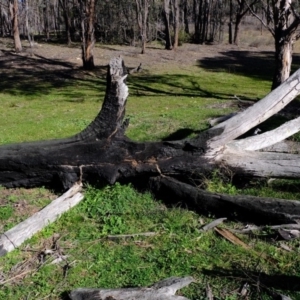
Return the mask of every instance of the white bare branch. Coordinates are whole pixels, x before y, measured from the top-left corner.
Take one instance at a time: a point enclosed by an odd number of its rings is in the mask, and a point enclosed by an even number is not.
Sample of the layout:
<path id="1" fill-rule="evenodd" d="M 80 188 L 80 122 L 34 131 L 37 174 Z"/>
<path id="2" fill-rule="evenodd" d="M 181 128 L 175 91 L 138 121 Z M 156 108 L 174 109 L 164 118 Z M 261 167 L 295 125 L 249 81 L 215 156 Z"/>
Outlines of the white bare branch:
<path id="1" fill-rule="evenodd" d="M 222 123 L 217 125 L 209 130 L 209 131 L 213 136 L 208 143 L 209 148 L 213 151 L 218 151 L 218 149 L 246 132 L 269 118 L 281 110 L 297 96 L 300 94 L 300 69 L 274 90 L 270 92 L 267 96 L 250 107 L 237 115 Z M 219 135 L 215 136 L 216 131 L 222 132 Z"/>
<path id="2" fill-rule="evenodd" d="M 245 139 L 238 140 L 230 142 L 227 146 L 237 148 L 243 150 L 253 151 L 262 149 L 273 145 L 287 138 L 300 131 L 300 117 L 295 119 L 287 122 L 275 129 L 262 134 L 253 136 Z"/>

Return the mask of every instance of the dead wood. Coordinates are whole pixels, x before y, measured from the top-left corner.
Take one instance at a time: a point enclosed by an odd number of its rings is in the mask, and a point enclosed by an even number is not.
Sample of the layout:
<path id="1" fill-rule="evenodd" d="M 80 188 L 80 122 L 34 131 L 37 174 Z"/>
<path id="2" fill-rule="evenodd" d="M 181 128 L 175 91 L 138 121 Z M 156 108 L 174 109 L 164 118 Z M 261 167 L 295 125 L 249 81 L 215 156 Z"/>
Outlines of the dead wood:
<path id="1" fill-rule="evenodd" d="M 77 182 L 96 184 L 103 181 L 113 185 L 116 181 L 125 182 L 132 182 L 151 189 L 159 195 L 164 190 L 172 196 L 172 201 L 179 201 L 189 206 L 193 206 L 202 211 L 209 211 L 222 217 L 244 218 L 273 223 L 289 223 L 300 219 L 300 211 L 298 202 L 245 196 L 231 196 L 214 194 L 195 188 L 194 183 L 200 181 L 215 169 L 227 170 L 240 178 L 260 177 L 265 178 L 300 178 L 300 157 L 297 151 L 290 153 L 288 144 L 282 141 L 289 135 L 289 131 L 296 132 L 299 128 L 298 119 L 284 125 L 276 131 L 245 140 L 234 140 L 279 111 L 294 99 L 300 92 L 300 69 L 280 86 L 264 98 L 233 117 L 201 133 L 195 138 L 190 140 L 149 142 L 139 143 L 128 139 L 125 134 L 129 122 L 125 117 L 128 88 L 126 84 L 127 70 L 122 59 L 118 57 L 112 59 L 108 65 L 106 94 L 102 107 L 97 117 L 86 129 L 74 136 L 66 139 L 0 146 L 0 185 L 7 187 L 19 187 L 52 186 L 66 190 Z M 272 151 L 266 149 L 284 144 L 289 153 Z"/>
<path id="2" fill-rule="evenodd" d="M 26 240 L 42 229 L 56 220 L 61 214 L 65 212 L 79 203 L 83 199 L 83 195 L 79 192 L 82 186 L 77 184 L 60 197 L 54 200 L 47 206 L 24 221 L 0 235 L 0 256 L 2 256 L 13 250 L 22 244 Z"/>
<path id="3" fill-rule="evenodd" d="M 225 215 L 232 219 L 241 219 L 265 224 L 268 223 L 291 223 L 299 220 L 300 212 L 300 202 L 298 201 L 280 199 L 256 197 L 252 196 L 238 195 L 233 196 L 209 192 L 192 186 L 169 177 L 156 177 L 151 180 L 151 189 L 157 196 L 167 200 L 167 198 L 177 202 L 181 202 L 183 206 L 187 206 L 203 213 L 211 213 L 221 217 Z"/>
<path id="4" fill-rule="evenodd" d="M 217 219 L 213 221 L 208 224 L 204 225 L 206 226 L 201 227 L 200 231 L 204 231 L 202 232 L 210 230 L 222 223 L 224 223 L 222 222 L 228 219 L 226 218 L 220 218 L 218 219 Z"/>
<path id="5" fill-rule="evenodd" d="M 149 287 L 135 288 L 104 289 L 99 288 L 99 289 L 80 288 L 73 290 L 70 294 L 70 298 L 73 300 L 90 300 L 94 299 L 113 300 L 158 300 L 162 299 L 169 300 L 188 300 L 188 298 L 181 296 L 175 295 L 176 291 L 188 285 L 194 281 L 192 277 L 186 277 L 182 278 L 178 277 L 172 277 L 161 281 Z"/>

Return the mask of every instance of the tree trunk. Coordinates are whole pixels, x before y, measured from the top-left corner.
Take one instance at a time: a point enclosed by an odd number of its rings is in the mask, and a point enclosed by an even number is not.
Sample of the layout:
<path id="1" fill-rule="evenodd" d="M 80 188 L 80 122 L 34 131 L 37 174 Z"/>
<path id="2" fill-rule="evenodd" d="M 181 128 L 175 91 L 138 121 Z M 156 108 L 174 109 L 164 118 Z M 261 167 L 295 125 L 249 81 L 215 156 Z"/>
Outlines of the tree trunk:
<path id="1" fill-rule="evenodd" d="M 44 3 L 44 13 L 43 11 L 44 19 L 44 29 L 46 37 L 47 42 L 50 38 L 50 29 L 49 12 L 49 0 L 45 0 Z"/>
<path id="2" fill-rule="evenodd" d="M 94 58 L 93 51 L 95 43 L 94 29 L 95 17 L 95 8 L 96 0 L 80 0 L 80 4 L 81 28 L 82 48 L 82 52 L 83 68 L 89 70 L 93 69 L 95 67 L 94 62 Z"/>
<path id="3" fill-rule="evenodd" d="M 200 7 L 199 7 L 200 5 L 198 1 L 199 0 L 194 0 L 193 3 L 193 7 L 194 25 L 194 42 L 196 43 L 200 43 Z"/>
<path id="4" fill-rule="evenodd" d="M 242 18 L 241 16 L 237 14 L 236 17 L 235 25 L 234 30 L 234 35 L 233 44 L 238 45 L 239 43 L 239 36 L 240 26 Z"/>
<path id="5" fill-rule="evenodd" d="M 179 42 L 179 26 L 180 24 L 179 19 L 180 14 L 179 5 L 179 0 L 173 0 L 174 10 L 174 38 L 173 47 L 175 50 L 178 46 Z"/>
<path id="6" fill-rule="evenodd" d="M 25 5 L 25 25 L 28 41 L 32 50 L 33 46 L 34 38 L 29 25 L 29 20 L 28 16 L 29 8 L 29 0 L 26 0 Z"/>
<path id="7" fill-rule="evenodd" d="M 292 6 L 292 2 L 289 0 L 275 0 L 273 1 L 269 1 L 267 6 L 264 10 L 265 14 L 266 14 L 267 24 L 250 8 L 251 13 L 261 21 L 268 29 L 274 37 L 275 45 L 275 64 L 276 62 L 275 70 L 273 78 L 272 89 L 274 89 L 282 83 L 289 77 L 291 69 L 292 58 L 293 48 L 293 44 L 300 36 L 297 32 L 298 28 L 300 24 L 300 17 L 299 15 Z M 272 23 L 273 27 L 270 26 Z"/>
<path id="8" fill-rule="evenodd" d="M 190 33 L 189 26 L 188 13 L 189 15 L 188 9 L 188 5 L 187 0 L 185 0 L 183 4 L 183 13 L 184 29 L 185 33 L 188 34 Z"/>
<path id="9" fill-rule="evenodd" d="M 106 95 L 101 110 L 96 118 L 86 129 L 74 136 L 66 139 L 40 142 L 6 145 L 0 147 L 0 185 L 10 188 L 14 187 L 55 186 L 56 188 L 67 189 L 77 182 L 89 183 L 106 182 L 113 184 L 117 181 L 123 182 L 131 182 L 140 186 L 149 188 L 156 193 L 174 194 L 170 199 L 178 199 L 202 211 L 207 211 L 218 214 L 227 213 L 229 217 L 250 219 L 255 221 L 268 220 L 268 222 L 289 222 L 300 218 L 300 202 L 294 201 L 285 204 L 284 200 L 258 199 L 254 197 L 217 195 L 195 188 L 195 183 L 199 183 L 217 168 L 224 173 L 228 172 L 239 178 L 268 178 L 272 177 L 285 178 L 300 178 L 300 165 L 299 144 L 294 144 L 293 153 L 288 153 L 290 145 L 281 141 L 300 130 L 300 117 L 288 122 L 272 131 L 243 139 L 236 139 L 281 110 L 300 93 L 300 69 L 279 87 L 251 107 L 189 140 L 151 142 L 137 143 L 127 138 L 124 134 L 129 122 L 125 117 L 125 111 L 128 88 L 126 84 L 127 70 L 122 59 L 118 57 L 111 60 L 108 67 Z M 282 148 L 282 153 L 277 152 Z"/>
<path id="10" fill-rule="evenodd" d="M 277 87 L 289 77 L 291 70 L 292 59 L 293 47 L 293 41 L 289 38 L 286 39 L 281 37 L 276 37 L 275 40 L 275 70 L 272 85 L 272 89 L 275 89 Z"/>
<path id="11" fill-rule="evenodd" d="M 235 25 L 234 36 L 233 43 L 236 45 L 240 44 L 239 43 L 239 39 L 240 25 L 243 18 L 249 10 L 249 7 L 254 5 L 255 4 L 257 0 L 254 0 L 251 4 L 249 3 L 247 7 L 246 2 L 246 0 L 237 0 L 238 5 L 236 14 Z"/>
<path id="12" fill-rule="evenodd" d="M 164 0 L 164 7 L 162 13 L 165 29 L 165 39 L 166 43 L 165 45 L 165 49 L 170 50 L 172 50 L 172 44 L 170 30 L 169 14 L 170 10 L 170 0 Z"/>
<path id="13" fill-rule="evenodd" d="M 149 14 L 149 0 L 136 0 L 136 8 L 138 25 L 140 32 L 141 43 L 142 43 L 141 49 L 141 54 L 144 54 L 146 50 L 147 34 L 148 12 Z"/>
<path id="14" fill-rule="evenodd" d="M 20 38 L 18 20 L 18 0 L 13 0 L 13 4 L 11 1 L 10 4 L 10 8 L 12 19 L 12 25 L 14 42 L 15 50 L 18 53 L 22 51 L 22 46 Z"/>
<path id="15" fill-rule="evenodd" d="M 228 27 L 229 31 L 229 44 L 232 44 L 233 42 L 233 27 L 232 29 L 233 21 L 233 5 L 232 1 L 234 0 L 230 0 L 230 4 L 229 19 Z"/>
<path id="16" fill-rule="evenodd" d="M 66 33 L 66 37 L 67 45 L 70 46 L 71 46 L 72 42 L 71 27 L 71 18 L 68 11 L 66 10 L 64 10 L 63 13 L 63 15 L 65 23 Z"/>

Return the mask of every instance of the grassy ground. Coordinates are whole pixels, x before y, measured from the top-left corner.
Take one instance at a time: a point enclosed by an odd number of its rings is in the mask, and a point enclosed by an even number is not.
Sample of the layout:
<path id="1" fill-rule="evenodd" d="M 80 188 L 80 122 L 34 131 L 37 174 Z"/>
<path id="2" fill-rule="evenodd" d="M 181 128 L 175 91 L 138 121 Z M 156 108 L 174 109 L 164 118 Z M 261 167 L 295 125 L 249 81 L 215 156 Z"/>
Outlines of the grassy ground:
<path id="1" fill-rule="evenodd" d="M 217 299 L 272 299 L 273 292 L 278 291 L 295 299 L 300 299 L 299 286 L 300 257 L 298 240 L 283 242 L 269 230 L 247 236 L 237 235 L 250 248 L 244 248 L 228 241 L 214 231 L 202 232 L 201 227 L 212 220 L 215 216 L 201 216 L 194 212 L 177 207 L 168 207 L 147 193 L 139 193 L 130 186 L 117 185 L 96 188 L 85 186 L 85 199 L 76 207 L 28 241 L 17 250 L 0 259 L 0 299 L 67 299 L 68 290 L 79 287 L 116 287 L 145 286 L 170 276 L 193 276 L 197 282 L 179 292 L 190 299 L 207 299 L 204 294 L 208 283 Z M 139 49 L 97 46 L 96 56 L 102 58 L 98 65 L 103 66 L 110 55 L 124 54 L 125 62 L 134 67 L 140 59 L 144 62 L 143 72 L 130 76 L 128 80 L 130 91 L 127 112 L 131 120 L 127 135 L 136 141 L 181 138 L 192 135 L 208 127 L 208 118 L 238 110 L 234 97 L 255 101 L 268 93 L 270 86 L 270 59 L 269 52 L 262 53 L 226 48 L 211 50 L 206 46 L 187 45 L 176 53 L 162 50 L 157 44 L 144 56 L 137 55 Z M 99 112 L 105 89 L 104 67 L 99 67 L 94 72 L 83 72 L 76 63 L 77 49 L 46 45 L 36 50 L 35 56 L 14 56 L 7 52 L 7 40 L 1 40 L 0 45 L 4 55 L 0 57 L 0 65 L 4 71 L 0 83 L 0 125 L 1 129 L 0 144 L 69 136 L 83 129 Z M 5 231 L 50 202 L 56 196 L 50 191 L 40 188 L 31 190 L 0 190 L 0 229 Z M 254 188 L 250 185 L 246 190 L 240 190 L 229 182 L 222 182 L 216 174 L 204 182 L 208 190 L 233 194 L 244 193 L 275 197 L 299 199 L 300 193 L 297 182 L 286 184 L 274 182 L 272 188 L 264 183 Z M 109 235 L 141 233 L 153 231 L 154 235 L 112 239 Z M 246 224 L 226 222 L 222 228 L 241 228 Z M 239 292 L 245 283 L 249 284 L 247 296 L 243 298 Z M 282 249 L 282 243 L 289 247 L 291 251 Z M 57 263 L 53 260 L 63 257 L 62 261 Z"/>

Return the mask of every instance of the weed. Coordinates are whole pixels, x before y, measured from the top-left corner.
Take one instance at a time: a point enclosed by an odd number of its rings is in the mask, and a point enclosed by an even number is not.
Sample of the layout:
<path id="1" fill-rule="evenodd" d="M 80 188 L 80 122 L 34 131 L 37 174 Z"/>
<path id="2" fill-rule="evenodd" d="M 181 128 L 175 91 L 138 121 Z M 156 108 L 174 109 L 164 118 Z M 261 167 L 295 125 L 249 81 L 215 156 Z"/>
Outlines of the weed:
<path id="1" fill-rule="evenodd" d="M 3 220 L 8 220 L 13 214 L 13 208 L 10 206 L 4 206 L 0 207 L 0 219 Z"/>

